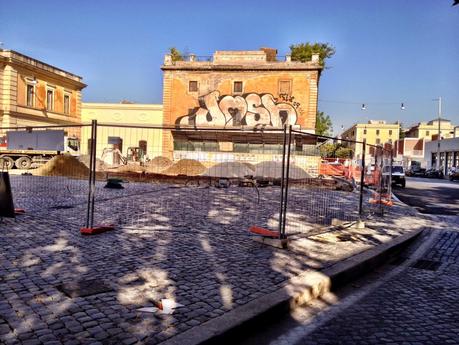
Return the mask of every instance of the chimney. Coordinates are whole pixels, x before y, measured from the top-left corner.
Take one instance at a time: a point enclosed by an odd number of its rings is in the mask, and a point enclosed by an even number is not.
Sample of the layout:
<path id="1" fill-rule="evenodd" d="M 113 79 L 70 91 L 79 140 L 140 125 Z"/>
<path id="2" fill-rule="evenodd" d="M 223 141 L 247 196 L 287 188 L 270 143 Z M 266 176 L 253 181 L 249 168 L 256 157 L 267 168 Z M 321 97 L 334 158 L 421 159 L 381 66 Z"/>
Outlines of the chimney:
<path id="1" fill-rule="evenodd" d="M 164 65 L 172 65 L 172 58 L 171 54 L 165 54 L 164 59 Z"/>
<path id="2" fill-rule="evenodd" d="M 277 49 L 265 47 L 263 47 L 259 49 L 266 53 L 267 60 L 265 61 L 270 62 L 277 61 Z"/>

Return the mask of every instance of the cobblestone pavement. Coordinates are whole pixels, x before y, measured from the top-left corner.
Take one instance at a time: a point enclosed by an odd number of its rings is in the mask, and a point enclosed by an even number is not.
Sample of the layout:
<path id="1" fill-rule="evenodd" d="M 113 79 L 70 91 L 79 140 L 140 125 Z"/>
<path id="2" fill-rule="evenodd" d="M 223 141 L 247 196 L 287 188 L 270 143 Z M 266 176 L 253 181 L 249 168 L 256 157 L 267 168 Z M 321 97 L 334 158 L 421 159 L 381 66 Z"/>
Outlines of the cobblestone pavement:
<path id="1" fill-rule="evenodd" d="M 459 334 L 459 297 L 457 293 L 459 286 L 459 227 L 453 228 L 459 217 L 449 218 L 452 231 L 445 229 L 421 259 L 435 262 L 437 267 L 430 265 L 431 271 L 425 261 L 417 268 L 410 266 L 379 286 L 364 297 L 342 310 L 324 323 L 312 329 L 307 325 L 299 326 L 272 342 L 272 344 L 425 344 L 458 344 Z"/>
<path id="2" fill-rule="evenodd" d="M 374 218 L 370 223 L 373 229 L 347 230 L 310 236 L 313 228 L 307 214 L 302 214 L 300 207 L 290 213 L 292 237 L 288 251 L 264 246 L 250 240 L 247 229 L 252 224 L 277 228 L 276 190 L 267 188 L 261 192 L 261 205 L 254 201 L 258 197 L 253 189 L 209 189 L 127 183 L 124 191 L 105 190 L 98 184 L 97 221 L 115 221 L 122 225 L 114 231 L 91 237 L 82 237 L 78 228 L 84 223 L 86 188 L 79 182 L 67 183 L 64 179 L 56 186 L 51 185 L 49 179 L 43 177 L 40 189 L 20 190 L 31 185 L 16 180 L 13 187 L 18 204 L 31 212 L 14 220 L 3 220 L 0 225 L 0 343 L 11 344 L 155 344 L 279 288 L 290 278 L 310 268 L 321 269 L 401 235 L 407 231 L 425 226 L 428 219 L 416 216 L 404 207 L 393 207 L 390 217 Z M 61 284 L 95 280 L 106 285 L 110 291 L 78 297 L 70 297 L 59 289 Z M 185 306 L 171 315 L 140 313 L 136 308 L 148 306 L 163 298 L 171 298 Z M 411 225 L 408 230 L 402 225 L 407 222 Z M 342 204 L 348 204 L 345 195 Z M 343 208 L 334 214 L 347 211 Z"/>

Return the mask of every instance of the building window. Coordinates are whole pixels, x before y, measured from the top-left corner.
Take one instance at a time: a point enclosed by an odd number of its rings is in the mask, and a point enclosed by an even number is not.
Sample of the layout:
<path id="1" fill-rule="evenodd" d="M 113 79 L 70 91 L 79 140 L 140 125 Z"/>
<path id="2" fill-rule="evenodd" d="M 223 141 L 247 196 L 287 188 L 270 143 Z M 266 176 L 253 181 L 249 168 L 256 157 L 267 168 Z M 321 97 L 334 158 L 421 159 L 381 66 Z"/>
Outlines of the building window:
<path id="1" fill-rule="evenodd" d="M 379 139 L 378 137 L 376 140 L 376 145 L 380 145 L 381 141 L 380 137 Z"/>
<path id="2" fill-rule="evenodd" d="M 392 130 L 389 130 L 389 136 L 392 136 Z"/>
<path id="3" fill-rule="evenodd" d="M 363 134 L 366 135 L 367 134 L 367 130 L 365 129 L 364 128 Z"/>
<path id="4" fill-rule="evenodd" d="M 47 102 L 46 107 L 48 111 L 52 111 L 54 108 L 54 91 L 50 89 L 48 89 L 47 92 Z"/>
<path id="5" fill-rule="evenodd" d="M 197 92 L 198 90 L 198 82 L 196 81 L 189 81 L 189 92 Z"/>
<path id="6" fill-rule="evenodd" d="M 146 154 L 147 152 L 147 141 L 145 140 L 140 140 L 139 143 L 139 147 L 142 152 L 143 150 L 143 154 Z"/>
<path id="7" fill-rule="evenodd" d="M 243 85 L 242 81 L 235 81 L 233 85 L 233 92 L 236 93 L 242 93 L 243 91 Z"/>
<path id="8" fill-rule="evenodd" d="M 34 105 L 34 86 L 29 84 L 27 84 L 27 101 L 26 103 L 28 107 L 33 107 Z"/>
<path id="9" fill-rule="evenodd" d="M 68 94 L 64 95 L 64 112 L 65 114 L 69 114 L 70 112 L 70 95 L 66 95 Z"/>
<path id="10" fill-rule="evenodd" d="M 380 135 L 380 130 L 378 130 L 380 129 L 376 130 L 376 135 Z"/>
<path id="11" fill-rule="evenodd" d="M 430 136 L 430 131 L 426 131 L 426 135 L 427 137 Z"/>
<path id="12" fill-rule="evenodd" d="M 291 93 L 291 81 L 289 80 L 282 80 L 280 81 L 279 82 L 279 94 L 290 95 Z"/>

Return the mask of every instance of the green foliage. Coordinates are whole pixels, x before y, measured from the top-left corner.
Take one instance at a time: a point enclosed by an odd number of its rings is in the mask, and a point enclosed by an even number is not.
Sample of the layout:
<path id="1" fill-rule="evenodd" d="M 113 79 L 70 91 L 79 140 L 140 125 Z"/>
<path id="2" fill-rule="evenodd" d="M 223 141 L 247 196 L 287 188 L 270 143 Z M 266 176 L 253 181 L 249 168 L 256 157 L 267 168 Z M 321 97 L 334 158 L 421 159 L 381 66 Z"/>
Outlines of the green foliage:
<path id="1" fill-rule="evenodd" d="M 352 158 L 353 154 L 353 150 L 351 148 L 347 147 L 343 144 L 340 144 L 328 143 L 321 146 L 320 147 L 320 153 L 321 157 L 326 158 Z"/>
<path id="2" fill-rule="evenodd" d="M 335 153 L 337 158 L 351 158 L 353 157 L 353 153 L 352 149 L 348 147 L 341 146 L 339 147 L 338 147 Z"/>
<path id="3" fill-rule="evenodd" d="M 170 48 L 169 49 L 169 53 L 171 56 L 173 62 L 178 61 L 183 61 L 184 59 L 182 54 L 177 48 L 173 47 L 172 47 Z"/>
<path id="4" fill-rule="evenodd" d="M 404 139 L 405 137 L 405 132 L 402 127 L 402 124 L 400 124 L 399 135 L 399 139 Z"/>
<path id="5" fill-rule="evenodd" d="M 316 121 L 315 132 L 317 135 L 321 135 L 330 136 L 332 127 L 332 123 L 330 117 L 322 112 L 317 112 L 316 117 Z"/>
<path id="6" fill-rule="evenodd" d="M 327 143 L 320 146 L 320 153 L 321 157 L 326 158 L 334 157 L 334 156 L 336 149 L 336 145 L 334 144 Z"/>
<path id="7" fill-rule="evenodd" d="M 292 61 L 298 61 L 303 62 L 310 61 L 312 57 L 312 54 L 319 54 L 319 60 L 322 65 L 325 66 L 325 59 L 329 58 L 335 54 L 335 48 L 331 45 L 327 43 L 312 43 L 306 42 L 308 43 L 302 43 L 294 45 L 290 45 L 291 55 Z"/>

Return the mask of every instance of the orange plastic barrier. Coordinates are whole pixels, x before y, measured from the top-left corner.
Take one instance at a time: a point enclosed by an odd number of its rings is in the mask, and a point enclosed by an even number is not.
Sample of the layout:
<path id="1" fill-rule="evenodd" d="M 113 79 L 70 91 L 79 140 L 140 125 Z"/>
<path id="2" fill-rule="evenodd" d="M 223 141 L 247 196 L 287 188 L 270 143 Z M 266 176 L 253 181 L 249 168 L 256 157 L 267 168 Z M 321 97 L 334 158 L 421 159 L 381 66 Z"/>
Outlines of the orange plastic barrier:
<path id="1" fill-rule="evenodd" d="M 273 238 L 279 238 L 279 232 L 270 230 L 255 226 L 251 226 L 249 229 L 250 232 L 261 236 Z"/>
<path id="2" fill-rule="evenodd" d="M 80 233 L 83 235 L 93 235 L 102 233 L 107 231 L 114 230 L 115 226 L 113 225 L 103 225 L 99 226 L 95 226 L 91 228 L 80 228 Z"/>

